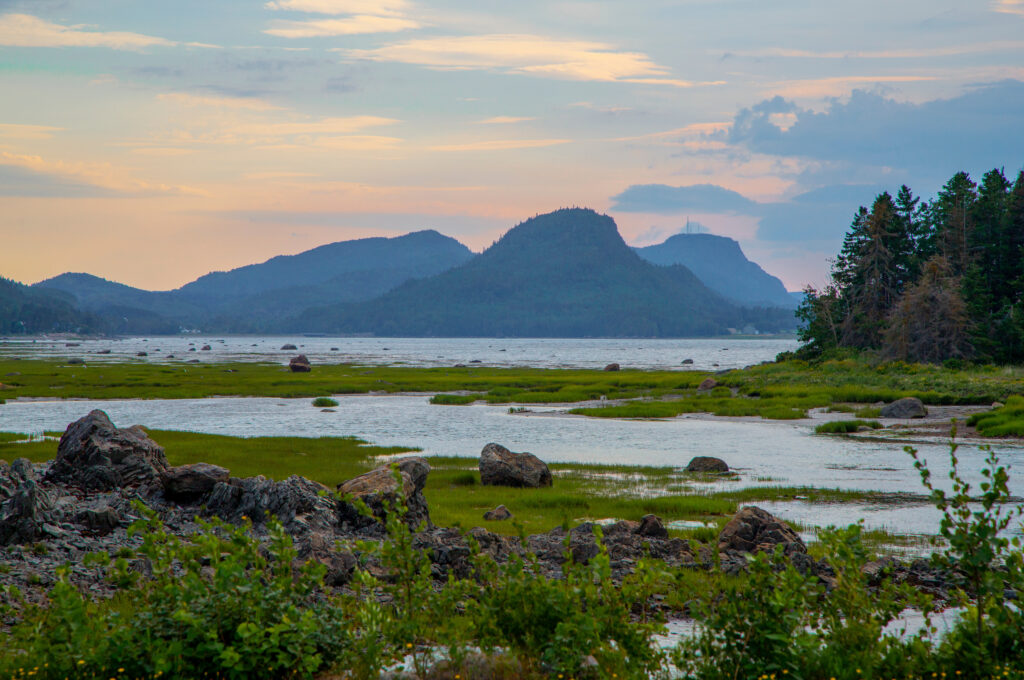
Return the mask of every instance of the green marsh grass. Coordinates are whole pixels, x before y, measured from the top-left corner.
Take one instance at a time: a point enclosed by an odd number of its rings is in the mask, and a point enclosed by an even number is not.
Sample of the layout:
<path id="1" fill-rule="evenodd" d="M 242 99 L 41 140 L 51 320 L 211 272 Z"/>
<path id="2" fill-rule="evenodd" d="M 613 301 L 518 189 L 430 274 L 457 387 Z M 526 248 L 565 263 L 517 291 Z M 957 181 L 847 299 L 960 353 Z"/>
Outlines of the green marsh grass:
<path id="1" fill-rule="evenodd" d="M 857 432 L 862 427 L 867 427 L 875 430 L 883 428 L 879 421 L 855 419 L 851 420 L 832 421 L 821 424 L 815 427 L 815 434 L 845 434 Z"/>
<path id="2" fill-rule="evenodd" d="M 1011 396 L 1006 402 L 1004 406 L 971 416 L 968 420 L 968 425 L 975 427 L 979 435 L 989 437 L 1012 436 L 1020 437 L 1024 435 L 1024 397 L 1016 396 Z"/>

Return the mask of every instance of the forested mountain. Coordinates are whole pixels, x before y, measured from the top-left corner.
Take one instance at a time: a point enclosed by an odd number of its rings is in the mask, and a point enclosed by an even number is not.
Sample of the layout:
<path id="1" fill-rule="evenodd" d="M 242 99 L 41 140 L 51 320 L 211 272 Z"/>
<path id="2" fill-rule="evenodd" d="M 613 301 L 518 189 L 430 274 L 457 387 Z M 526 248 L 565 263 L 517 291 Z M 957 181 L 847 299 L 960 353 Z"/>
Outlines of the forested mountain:
<path id="1" fill-rule="evenodd" d="M 463 263 L 473 256 L 472 252 L 458 241 L 432 230 L 425 230 L 391 238 L 376 237 L 332 243 L 299 254 L 274 257 L 262 263 L 205 275 L 175 291 L 194 300 L 234 298 L 246 298 L 267 292 L 288 289 L 302 290 L 312 286 L 326 284 L 349 299 L 369 299 L 406 280 L 432 275 Z"/>
<path id="2" fill-rule="evenodd" d="M 797 311 L 802 323 L 803 354 L 815 355 L 834 347 L 873 349 L 893 358 L 923 361 L 972 358 L 985 361 L 1014 362 L 1024 361 L 1024 171 L 1012 183 L 999 168 L 986 173 L 978 185 L 963 171 L 953 176 L 930 202 L 923 202 L 904 185 L 895 197 L 881 193 L 869 209 L 862 206 L 856 213 L 832 272 L 832 282 L 822 290 L 808 289 L 808 296 Z"/>
<path id="3" fill-rule="evenodd" d="M 741 305 L 751 306 L 795 308 L 796 303 L 780 280 L 764 271 L 759 265 L 747 259 L 738 242 L 730 238 L 702 233 L 672 235 L 663 243 L 635 249 L 640 256 L 653 263 L 661 265 L 681 264 L 688 268 L 710 289 Z"/>
<path id="4" fill-rule="evenodd" d="M 370 238 L 329 244 L 295 255 L 275 257 L 263 263 L 206 275 L 176 290 L 160 292 L 142 290 L 87 274 L 68 273 L 35 284 L 36 289 L 53 289 L 65 292 L 81 309 L 111 317 L 112 328 L 118 332 L 174 333 L 183 327 L 232 332 L 259 332 L 268 325 L 309 306 L 371 299 L 410 279 L 432 275 L 467 261 L 474 255 L 462 243 L 431 230 L 416 232 L 393 238 Z"/>
<path id="5" fill-rule="evenodd" d="M 792 313 L 779 310 L 743 310 L 706 288 L 692 272 L 680 265 L 661 267 L 643 260 L 624 243 L 612 218 L 584 209 L 565 209 L 530 219 L 513 228 L 483 254 L 458 267 L 427 279 L 410 281 L 370 302 L 312 308 L 280 326 L 305 331 L 425 336 L 544 336 L 553 337 L 620 336 L 662 337 L 719 334 L 751 324 L 764 331 L 793 328 Z"/>
<path id="6" fill-rule="evenodd" d="M 104 330 L 98 319 L 77 309 L 72 298 L 58 291 L 40 290 L 0 277 L 0 334 L 11 334 L 57 332 L 95 332 Z"/>

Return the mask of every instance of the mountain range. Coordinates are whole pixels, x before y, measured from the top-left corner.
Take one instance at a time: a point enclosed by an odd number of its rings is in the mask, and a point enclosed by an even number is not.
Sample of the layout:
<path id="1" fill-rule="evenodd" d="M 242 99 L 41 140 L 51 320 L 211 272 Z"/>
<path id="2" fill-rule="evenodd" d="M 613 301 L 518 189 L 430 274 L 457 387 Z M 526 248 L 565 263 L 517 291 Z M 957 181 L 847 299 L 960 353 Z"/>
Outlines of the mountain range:
<path id="1" fill-rule="evenodd" d="M 585 209 L 566 209 L 533 218 L 518 225 L 478 256 L 456 240 L 428 229 L 393 238 L 371 238 L 340 242 L 224 272 L 213 272 L 172 291 L 146 291 L 84 273 L 66 273 L 28 287 L 4 280 L 0 288 L 0 332 L 67 330 L 73 327 L 95 332 L 159 334 L 188 328 L 214 332 L 298 332 L 422 336 L 686 336 L 719 334 L 747 327 L 769 332 L 794 328 L 793 301 L 779 281 L 748 260 L 734 240 L 706 234 L 680 234 L 656 246 L 632 249 L 624 243 L 612 218 Z M 25 309 L 34 313 L 31 323 L 25 323 Z"/>

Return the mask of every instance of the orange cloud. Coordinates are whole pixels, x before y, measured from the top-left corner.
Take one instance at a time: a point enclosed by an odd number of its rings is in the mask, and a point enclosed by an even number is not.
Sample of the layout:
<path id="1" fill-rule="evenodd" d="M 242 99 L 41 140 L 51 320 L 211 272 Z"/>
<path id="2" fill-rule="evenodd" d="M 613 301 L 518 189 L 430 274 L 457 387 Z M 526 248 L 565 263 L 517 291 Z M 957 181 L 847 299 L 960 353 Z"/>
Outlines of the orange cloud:
<path id="1" fill-rule="evenodd" d="M 539 139 L 535 140 L 494 140 L 457 144 L 431 146 L 429 150 L 438 151 L 494 151 L 520 149 L 539 148 L 569 143 L 573 140 L 563 139 Z"/>
<path id="2" fill-rule="evenodd" d="M 190 187 L 148 182 L 133 176 L 129 170 L 106 163 L 91 163 L 56 161 L 48 161 L 39 156 L 14 154 L 0 150 L 0 165 L 7 165 L 24 169 L 41 174 L 55 176 L 73 180 L 97 187 L 127 194 L 173 194 L 206 195 L 206 192 Z"/>
<path id="3" fill-rule="evenodd" d="M 656 64 L 644 53 L 619 51 L 609 44 L 587 41 L 554 39 L 531 35 L 510 34 L 485 35 L 415 39 L 372 49 L 336 49 L 351 58 L 412 64 L 438 69 L 460 69 L 497 70 L 573 80 L 627 82 L 689 86 L 694 83 L 671 78 L 669 68 Z"/>
<path id="4" fill-rule="evenodd" d="M 180 43 L 158 37 L 129 32 L 112 32 L 96 31 L 85 25 L 76 25 L 66 26 L 50 22 L 31 15 L 13 13 L 0 16 L 0 45 L 19 47 L 104 47 L 119 50 L 140 50 L 146 47 L 157 46 L 174 46 Z M 187 43 L 191 46 L 214 47 L 197 43 Z"/>

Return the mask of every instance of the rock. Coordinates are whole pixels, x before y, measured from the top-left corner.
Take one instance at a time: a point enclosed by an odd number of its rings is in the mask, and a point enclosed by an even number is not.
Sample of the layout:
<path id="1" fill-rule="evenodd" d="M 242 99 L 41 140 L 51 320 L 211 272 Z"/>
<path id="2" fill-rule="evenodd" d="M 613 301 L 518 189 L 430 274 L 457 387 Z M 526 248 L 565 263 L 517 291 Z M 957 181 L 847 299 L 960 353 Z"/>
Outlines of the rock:
<path id="1" fill-rule="evenodd" d="M 69 425 L 59 443 L 56 458 L 46 474 L 46 481 L 63 483 L 89 490 L 109 490 L 120 487 L 135 486 L 158 478 L 169 469 L 163 448 L 150 439 L 139 425 L 123 429 L 117 429 L 103 411 L 95 410 Z"/>
<path id="2" fill-rule="evenodd" d="M 609 372 L 620 371 L 620 365 L 617 363 L 611 363 L 606 365 L 603 370 Z"/>
<path id="3" fill-rule="evenodd" d="M 993 409 L 997 409 L 1005 407 L 1004 406 L 1003 402 L 996 401 L 991 404 L 991 408 Z"/>
<path id="4" fill-rule="evenodd" d="M 298 542 L 297 549 L 300 562 L 316 561 L 324 565 L 327 569 L 324 579 L 325 585 L 339 587 L 349 582 L 357 564 L 357 559 L 350 551 L 338 549 L 332 536 L 323 532 L 313 532 Z"/>
<path id="5" fill-rule="evenodd" d="M 48 492 L 39 486 L 36 481 L 30 480 L 19 485 L 14 494 L 0 505 L 0 546 L 14 544 L 22 544 L 34 542 L 50 533 L 47 528 L 53 525 L 51 514 L 54 501 Z"/>
<path id="6" fill-rule="evenodd" d="M 698 390 L 704 391 L 708 391 L 718 386 L 719 385 L 718 381 L 713 378 L 709 377 L 702 381 L 698 387 Z"/>
<path id="7" fill-rule="evenodd" d="M 547 465 L 536 456 L 529 453 L 514 453 L 497 443 L 489 443 L 483 448 L 479 461 L 479 468 L 482 484 L 487 485 L 536 488 L 552 486 L 552 476 Z"/>
<path id="8" fill-rule="evenodd" d="M 104 355 L 112 354 L 110 353 L 113 352 L 109 349 L 98 350 L 97 354 Z"/>
<path id="9" fill-rule="evenodd" d="M 204 345 L 201 347 L 201 351 L 211 351 L 212 349 L 212 347 L 211 346 L 207 344 L 208 345 Z"/>
<path id="10" fill-rule="evenodd" d="M 452 367 L 455 368 L 465 368 L 468 367 L 464 364 L 456 364 Z"/>
<path id="11" fill-rule="evenodd" d="M 923 418 L 928 415 L 928 411 L 921 400 L 915 397 L 906 397 L 893 402 L 882 407 L 880 411 L 880 416 L 884 418 L 910 419 L 915 418 Z"/>
<path id="12" fill-rule="evenodd" d="M 698 473 L 724 473 L 729 471 L 729 467 L 724 461 L 716 457 L 698 456 L 691 459 L 686 468 L 685 472 Z"/>
<path id="13" fill-rule="evenodd" d="M 386 518 L 387 506 L 395 502 L 397 488 L 394 472 L 390 465 L 383 466 L 338 485 L 339 494 L 347 495 L 366 504 L 375 518 L 382 520 Z M 395 461 L 401 482 L 401 494 L 407 508 L 406 520 L 410 527 L 417 528 L 425 522 L 430 527 L 429 509 L 422 492 L 431 468 L 426 460 L 420 457 L 409 457 Z M 359 526 L 365 524 L 365 518 L 361 518 L 354 506 L 345 503 L 339 512 L 343 521 Z"/>
<path id="14" fill-rule="evenodd" d="M 511 519 L 513 515 L 505 505 L 500 505 L 492 510 L 488 511 L 484 514 L 483 519 L 487 521 L 499 521 Z"/>
<path id="15" fill-rule="evenodd" d="M 144 351 L 139 351 L 141 352 L 137 352 L 136 355 L 138 357 L 147 357 L 148 355 L 148 353 Z"/>
<path id="16" fill-rule="evenodd" d="M 195 347 L 191 347 L 187 350 L 190 352 L 194 352 L 196 351 Z"/>
<path id="17" fill-rule="evenodd" d="M 76 357 L 67 359 L 65 363 L 68 365 L 83 365 L 85 361 L 81 358 Z"/>
<path id="18" fill-rule="evenodd" d="M 337 347 L 332 347 L 331 346 L 330 351 L 335 352 L 335 351 L 339 351 L 339 348 Z"/>
<path id="19" fill-rule="evenodd" d="M 739 510 L 723 529 L 718 538 L 718 548 L 719 552 L 734 551 L 749 553 L 764 552 L 773 552 L 776 545 L 782 545 L 787 555 L 795 552 L 806 553 L 806 548 L 802 540 L 796 532 L 781 520 L 761 509 L 753 506 L 748 506 Z"/>
<path id="20" fill-rule="evenodd" d="M 293 372 L 311 372 L 311 366 L 308 358 L 304 355 L 299 355 L 299 356 L 292 358 L 289 363 L 289 369 Z"/>
<path id="21" fill-rule="evenodd" d="M 687 358 L 688 359 L 684 359 L 681 363 L 683 365 L 691 365 L 694 363 L 693 359 Z"/>
<path id="22" fill-rule="evenodd" d="M 95 534 L 103 536 L 108 534 L 121 525 L 121 518 L 115 510 L 109 506 L 97 509 L 86 509 L 82 511 L 75 516 L 75 521 L 79 524 L 83 525 L 89 531 Z"/>
<path id="23" fill-rule="evenodd" d="M 161 479 L 165 495 L 169 499 L 179 501 L 193 501 L 210 492 L 218 482 L 227 482 L 230 476 L 227 469 L 215 465 L 204 463 L 196 463 L 172 468 L 165 472 Z"/>
<path id="24" fill-rule="evenodd" d="M 660 517 L 652 514 L 648 514 L 643 517 L 635 531 L 638 535 L 655 538 L 668 538 L 668 531 L 665 527 Z"/>
<path id="25" fill-rule="evenodd" d="M 295 350 L 298 348 L 293 344 L 288 343 L 284 345 L 280 348 L 282 351 L 287 350 Z"/>
<path id="26" fill-rule="evenodd" d="M 327 531 L 337 523 L 337 503 L 331 496 L 327 487 L 314 481 L 293 475 L 282 481 L 269 480 L 262 476 L 241 479 L 231 478 L 226 482 L 218 482 L 202 501 L 207 516 L 216 516 L 226 521 L 238 524 L 247 518 L 257 525 L 262 524 L 266 519 L 268 514 L 277 518 L 290 534 L 305 534 L 311 531 Z"/>
<path id="27" fill-rule="evenodd" d="M 198 364 L 202 362 L 198 359 L 191 359 L 193 360 L 189 360 L 188 363 L 193 364 Z"/>

